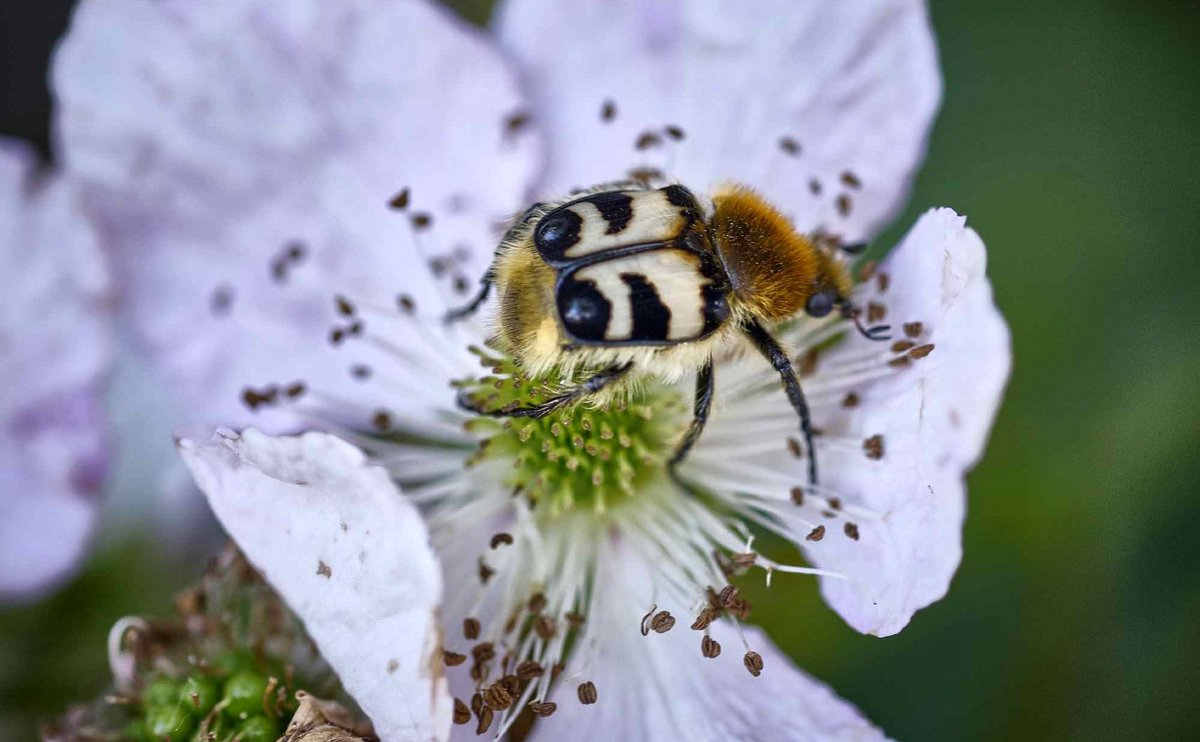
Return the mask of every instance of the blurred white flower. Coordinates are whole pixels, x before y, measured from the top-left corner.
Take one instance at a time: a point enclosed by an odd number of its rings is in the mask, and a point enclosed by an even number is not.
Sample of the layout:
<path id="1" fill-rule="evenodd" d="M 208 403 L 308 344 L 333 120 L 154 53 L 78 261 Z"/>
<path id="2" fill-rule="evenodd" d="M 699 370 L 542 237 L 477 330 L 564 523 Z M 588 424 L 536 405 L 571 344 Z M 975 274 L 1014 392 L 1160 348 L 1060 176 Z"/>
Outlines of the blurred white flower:
<path id="1" fill-rule="evenodd" d="M 107 431 L 101 404 L 102 381 L 110 356 L 109 279 L 98 244 L 73 188 L 57 176 L 36 174 L 36 157 L 30 149 L 11 140 L 0 140 L 0 263 L 4 287 L 0 294 L 0 491 L 0 600 L 33 597 L 69 574 L 89 543 L 96 519 L 107 460 Z"/>
<path id="2" fill-rule="evenodd" d="M 1009 369 L 1008 332 L 991 299 L 981 240 L 949 209 L 927 213 L 854 298 L 899 331 L 892 344 L 843 335 L 843 321 L 799 321 L 780 336 L 802 362 L 823 471 L 821 487 L 809 488 L 790 441 L 797 424 L 768 365 L 751 356 L 719 359 L 717 409 L 683 471 L 712 497 L 688 496 L 663 477 L 663 459 L 684 423 L 690 388 L 655 385 L 630 406 L 508 426 L 474 419 L 455 406 L 455 383 L 506 384 L 504 361 L 483 350 L 487 323 L 442 324 L 444 311 L 462 301 L 487 266 L 500 224 L 532 199 L 614 179 L 660 173 L 701 191 L 729 178 L 754 185 L 806 231 L 821 229 L 852 242 L 872 236 L 901 203 L 922 153 L 941 89 L 925 6 L 906 0 L 841 3 L 700 3 L 508 1 L 499 9 L 499 52 L 481 35 L 424 2 L 232 2 L 200 9 L 183 2 L 84 0 L 57 58 L 54 77 L 67 165 L 87 184 L 124 278 L 131 318 L 147 349 L 201 418 L 286 432 L 317 422 L 367 449 L 423 514 L 443 571 L 444 593 L 428 575 L 423 533 L 353 448 L 321 434 L 275 438 L 255 432 L 184 439 L 184 454 L 224 525 L 295 609 L 386 737 L 446 737 L 448 719 L 500 734 L 525 706 L 540 716 L 532 736 L 543 739 L 875 738 L 881 734 L 849 705 L 790 664 L 760 631 L 741 625 L 750 608 L 727 583 L 737 571 L 818 572 L 828 602 L 857 630 L 886 636 L 944 593 L 959 561 L 965 473 L 980 455 Z M 798 546 L 815 568 L 779 564 L 752 550 L 751 527 L 774 531 Z M 429 660 L 430 617 L 438 601 L 454 711 Z M 352 608 L 328 610 L 337 589 Z M 480 358 L 501 370 L 480 378 Z"/>

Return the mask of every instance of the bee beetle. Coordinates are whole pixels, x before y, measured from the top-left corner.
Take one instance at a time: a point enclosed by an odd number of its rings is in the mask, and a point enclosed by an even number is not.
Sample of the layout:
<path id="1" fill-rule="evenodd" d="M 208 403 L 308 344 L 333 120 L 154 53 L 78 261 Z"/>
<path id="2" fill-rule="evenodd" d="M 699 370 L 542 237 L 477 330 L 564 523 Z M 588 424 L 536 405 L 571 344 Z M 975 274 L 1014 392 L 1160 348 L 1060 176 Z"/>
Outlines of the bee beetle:
<path id="1" fill-rule="evenodd" d="M 690 371 L 697 372 L 693 420 L 669 462 L 672 474 L 694 445 L 708 417 L 714 392 L 713 353 L 737 335 L 746 336 L 779 373 L 788 399 L 798 416 L 808 455 L 809 481 L 817 483 L 817 468 L 809 410 L 789 356 L 764 326 L 804 314 L 819 319 L 837 310 L 870 339 L 885 339 L 886 327 L 863 328 L 849 299 L 852 283 L 843 261 L 798 232 L 776 208 L 749 188 L 734 185 L 718 189 L 707 206 L 678 183 L 655 189 L 625 183 L 596 187 L 554 204 L 535 204 L 511 226 L 500 243 L 478 296 L 467 306 L 446 316 L 449 322 L 477 311 L 494 284 L 499 294 L 497 342 L 533 378 L 558 368 L 568 376 L 578 369 L 593 369 L 595 373 L 578 385 L 534 406 L 485 410 L 462 398 L 460 403 L 478 413 L 506 417 L 540 417 L 573 402 L 597 395 L 638 374 L 654 374 L 673 381 Z"/>

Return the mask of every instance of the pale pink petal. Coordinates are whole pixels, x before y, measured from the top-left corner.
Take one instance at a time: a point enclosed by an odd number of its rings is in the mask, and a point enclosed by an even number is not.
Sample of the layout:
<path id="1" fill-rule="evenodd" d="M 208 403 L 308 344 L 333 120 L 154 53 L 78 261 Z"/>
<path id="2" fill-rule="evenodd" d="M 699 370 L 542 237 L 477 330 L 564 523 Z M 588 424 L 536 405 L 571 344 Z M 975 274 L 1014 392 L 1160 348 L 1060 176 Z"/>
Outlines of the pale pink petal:
<path id="1" fill-rule="evenodd" d="M 778 0 L 749 6 L 736 1 L 591 0 L 567 3 L 544 0 L 506 0 L 497 12 L 500 37 L 525 68 L 539 119 L 549 136 L 550 168 L 542 185 L 547 193 L 623 178 L 632 167 L 654 167 L 698 190 L 732 178 L 758 187 L 805 231 L 821 227 L 855 241 L 870 236 L 901 204 L 923 152 L 941 92 L 935 44 L 924 3 L 917 0 L 860 0 L 845 2 Z M 661 143 L 638 150 L 634 144 L 646 131 L 657 135 Z M 682 127 L 684 138 L 677 143 L 664 128 Z M 607 101 L 612 103 L 610 121 L 601 119 Z"/>
<path id="2" fill-rule="evenodd" d="M 240 434 L 221 428 L 207 440 L 186 438 L 179 441 L 180 453 L 225 529 L 304 623 L 321 652 L 385 740 L 443 740 L 449 734 L 451 703 L 441 665 L 441 634 L 436 621 L 442 590 L 440 569 L 421 518 L 381 467 L 369 464 L 361 451 L 331 435 L 311 432 L 298 437 L 271 437 L 252 429 Z"/>
<path id="3" fill-rule="evenodd" d="M 462 21 L 428 1 L 237 0 L 214 7 L 187 2 L 84 0 L 55 59 L 53 74 L 59 104 L 57 126 L 67 166 L 86 183 L 116 254 L 129 314 L 141 338 L 175 385 L 186 392 L 197 416 L 226 422 L 248 419 L 239 397 L 244 388 L 302 380 L 323 393 L 365 405 L 382 396 L 351 378 L 352 366 L 382 363 L 379 350 L 362 341 L 336 350 L 326 341 L 333 326 L 351 323 L 334 310 L 335 293 L 391 313 L 401 293 L 415 300 L 418 313 L 431 318 L 473 293 L 492 253 L 498 224 L 522 205 L 538 150 L 536 132 L 521 123 L 522 99 L 507 63 Z M 414 211 L 433 215 L 433 226 L 417 236 L 409 225 Z M 433 281 L 425 262 L 437 257 L 448 267 L 441 281 Z M 404 186 L 412 189 L 406 213 L 388 206 Z M 420 337 L 399 336 L 396 343 L 420 355 Z M 405 397 L 421 409 L 419 394 Z"/>
<path id="4" fill-rule="evenodd" d="M 0 139 L 0 274 L 4 275 L 0 301 L 0 507 L 0 598 L 30 595 L 67 575 L 84 553 L 92 533 L 107 460 L 107 426 L 101 404 L 104 377 L 111 358 L 109 278 L 92 229 L 71 186 L 56 176 L 34 176 L 35 159 L 30 149 Z"/>
<path id="5" fill-rule="evenodd" d="M 793 665 L 759 629 L 743 628 L 746 642 L 764 661 L 760 677 L 752 677 L 743 663 L 746 647 L 733 627 L 721 619 L 710 626 L 710 634 L 722 647 L 718 658 L 702 657 L 700 646 L 703 632 L 690 630 L 691 617 L 676 615 L 677 623 L 668 633 L 641 636 L 641 618 L 655 602 L 663 603 L 666 596 L 655 592 L 652 565 L 626 544 L 611 543 L 600 567 L 593 613 L 588 621 L 597 644 L 590 654 L 582 646 L 569 663 L 551 700 L 558 703 L 557 713 L 536 723 L 532 739 L 539 741 L 569 739 L 579 742 L 610 740 L 768 741 L 801 740 L 877 740 L 885 738 L 855 707 Z M 593 705 L 582 706 L 576 698 L 578 684 L 589 680 L 595 685 L 599 700 Z"/>
<path id="6" fill-rule="evenodd" d="M 875 277 L 857 287 L 854 302 L 891 326 L 892 339 L 882 342 L 864 339 L 845 325 L 817 325 L 804 319 L 778 332 L 785 343 L 801 351 L 816 339 L 840 333 L 843 340 L 823 349 L 805 372 L 802 384 L 813 416 L 820 486 L 810 487 L 795 414 L 761 358 L 752 353 L 719 369 L 717 407 L 686 468 L 749 517 L 795 541 L 815 566 L 842 576 L 820 578 L 824 595 L 853 627 L 868 634 L 889 635 L 902 630 L 916 611 L 943 597 L 961 559 L 961 532 L 966 503 L 964 477 L 982 454 L 1012 364 L 1008 328 L 993 301 L 983 242 L 953 210 L 941 209 L 926 213 L 880 267 Z"/>

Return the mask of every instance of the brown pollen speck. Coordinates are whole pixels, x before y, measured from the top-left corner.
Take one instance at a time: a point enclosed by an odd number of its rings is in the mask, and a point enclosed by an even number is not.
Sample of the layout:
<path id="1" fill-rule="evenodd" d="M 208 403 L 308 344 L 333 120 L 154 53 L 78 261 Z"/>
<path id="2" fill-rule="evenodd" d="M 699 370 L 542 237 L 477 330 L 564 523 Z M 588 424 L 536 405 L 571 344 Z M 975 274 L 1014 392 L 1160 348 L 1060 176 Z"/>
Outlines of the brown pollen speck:
<path id="1" fill-rule="evenodd" d="M 763 661 L 760 655 L 756 652 L 752 651 L 748 651 L 744 657 L 744 664 L 752 676 L 757 677 L 761 674 L 763 667 Z"/>
<path id="2" fill-rule="evenodd" d="M 577 693 L 580 703 L 584 705 L 590 705 L 596 703 L 598 699 L 598 695 L 596 687 L 592 681 L 586 681 L 578 686 Z"/>
<path id="3" fill-rule="evenodd" d="M 826 530 L 824 525 L 817 525 L 806 537 L 807 541 L 817 542 L 823 539 Z"/>
<path id="4" fill-rule="evenodd" d="M 848 521 L 844 526 L 844 532 L 846 536 L 855 541 L 859 541 L 859 530 L 857 524 Z"/>
<path id="5" fill-rule="evenodd" d="M 331 578 L 331 568 L 323 561 L 319 560 L 317 569 L 316 574 L 327 578 Z"/>
<path id="6" fill-rule="evenodd" d="M 884 441 L 882 435 L 877 434 L 868 438 L 863 441 L 863 449 L 868 459 L 877 460 L 882 458 L 884 454 Z"/>

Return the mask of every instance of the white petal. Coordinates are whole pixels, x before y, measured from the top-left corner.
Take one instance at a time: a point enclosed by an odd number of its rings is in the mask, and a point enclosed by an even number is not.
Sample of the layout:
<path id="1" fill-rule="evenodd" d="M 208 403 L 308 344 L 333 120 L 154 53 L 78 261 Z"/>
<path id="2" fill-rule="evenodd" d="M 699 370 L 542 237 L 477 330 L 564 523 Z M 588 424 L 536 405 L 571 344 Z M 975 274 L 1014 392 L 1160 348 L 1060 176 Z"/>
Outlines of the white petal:
<path id="1" fill-rule="evenodd" d="M 599 634 L 596 652 L 584 665 L 578 654 L 567 667 L 554 698 L 559 705 L 556 714 L 539 721 L 534 731 L 534 740 L 714 740 L 879 740 L 884 736 L 850 704 L 794 666 L 759 629 L 743 629 L 750 646 L 762 656 L 764 668 L 758 678 L 751 676 L 742 662 L 746 650 L 733 628 L 722 620 L 709 627 L 722 649 L 720 657 L 703 658 L 700 648 L 702 632 L 689 630 L 692 617 L 678 614 L 676 626 L 665 634 L 640 635 L 640 619 L 655 601 L 662 603 L 665 596 L 654 594 L 652 567 L 630 548 L 613 545 L 601 566 L 590 628 Z M 597 686 L 598 703 L 583 707 L 576 698 L 577 684 L 589 680 Z"/>
<path id="2" fill-rule="evenodd" d="M 100 403 L 104 374 L 110 360 L 109 278 L 92 229 L 71 186 L 57 177 L 34 177 L 34 158 L 28 148 L 0 139 L 0 275 L 4 276 L 0 299 L 0 495 L 0 597 L 12 597 L 36 591 L 65 576 L 78 561 L 90 539 L 106 467 L 106 423 Z"/>
<path id="3" fill-rule="evenodd" d="M 879 461 L 868 460 L 860 447 L 822 450 L 823 485 L 883 516 L 880 520 L 860 521 L 861 538 L 854 542 L 837 532 L 807 550 L 816 565 L 848 575 L 848 580 L 822 579 L 822 591 L 830 603 L 857 630 L 885 636 L 903 629 L 915 611 L 943 597 L 961 558 L 961 529 L 965 506 L 965 475 L 981 455 L 1011 368 L 1009 329 L 993 302 L 983 243 L 961 216 L 946 208 L 926 213 L 881 268 L 891 277 L 888 291 L 871 297 L 887 304 L 888 319 L 899 336 L 902 322 L 922 321 L 925 333 L 920 341 L 936 346 L 929 356 L 875 384 L 856 389 L 862 402 L 850 411 L 840 408 L 820 425 L 857 442 L 881 434 L 885 453 Z"/>
<path id="4" fill-rule="evenodd" d="M 441 637 L 436 618 L 442 590 L 441 575 L 422 520 L 381 467 L 368 464 L 360 450 L 332 436 L 319 433 L 273 438 L 252 429 L 240 434 L 220 429 L 208 440 L 180 439 L 180 452 L 225 529 L 303 621 L 320 650 L 385 740 L 445 739 L 449 733 L 451 702 L 440 663 Z"/>
<path id="5" fill-rule="evenodd" d="M 821 226 L 854 241 L 870 236 L 900 204 L 923 151 L 941 91 L 934 40 L 923 1 L 913 0 L 859 0 L 847 2 L 777 0 L 748 7 L 737 1 L 664 2 L 657 0 L 618 0 L 565 3 L 548 0 L 507 0 L 498 11 L 500 37 L 527 69 L 539 119 L 548 132 L 551 158 L 544 186 L 548 193 L 622 178 L 631 166 L 654 166 L 700 190 L 732 178 L 759 188 L 807 231 Z M 684 142 L 635 151 L 634 140 L 648 129 L 661 133 L 667 124 L 684 128 Z M 605 100 L 615 102 L 616 118 L 603 124 L 600 115 Z M 843 193 L 852 199 L 848 217 L 839 213 L 836 202 Z M 847 170 L 861 181 L 861 189 L 841 181 Z M 785 137 L 801 148 L 795 155 L 784 151 Z M 820 196 L 809 192 L 813 180 L 820 182 Z"/>
<path id="6" fill-rule="evenodd" d="M 214 8 L 189 2 L 84 1 L 53 63 L 59 110 L 57 124 L 67 165 L 87 182 L 118 259 L 133 321 L 144 343 L 204 417 L 225 422 L 247 419 L 239 398 L 242 388 L 302 379 L 326 393 L 361 401 L 380 398 L 350 378 L 353 363 L 381 364 L 382 354 L 362 343 L 336 352 L 327 345 L 337 291 L 391 308 L 400 292 L 415 297 L 418 309 L 437 316 L 450 280 L 432 281 L 424 259 L 453 253 L 459 257 L 451 271 L 474 289 L 492 253 L 497 223 L 522 205 L 538 150 L 536 131 L 506 129 L 506 121 L 523 107 L 511 70 L 477 33 L 446 11 L 426 2 L 235 0 Z M 432 213 L 435 222 L 417 245 L 407 217 L 387 204 L 404 186 L 411 187 L 411 210 Z M 273 280 L 272 268 L 295 242 L 305 246 L 304 258 L 286 264 L 286 281 Z M 410 331 L 394 340 L 418 354 L 423 342 Z M 424 407 L 420 395 L 408 395 L 411 405 Z"/>

